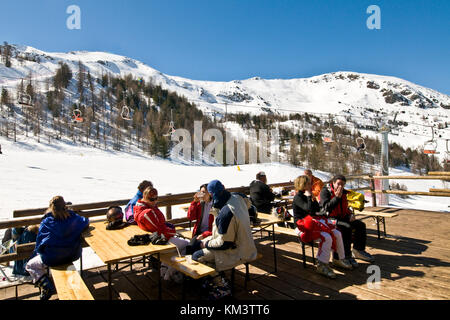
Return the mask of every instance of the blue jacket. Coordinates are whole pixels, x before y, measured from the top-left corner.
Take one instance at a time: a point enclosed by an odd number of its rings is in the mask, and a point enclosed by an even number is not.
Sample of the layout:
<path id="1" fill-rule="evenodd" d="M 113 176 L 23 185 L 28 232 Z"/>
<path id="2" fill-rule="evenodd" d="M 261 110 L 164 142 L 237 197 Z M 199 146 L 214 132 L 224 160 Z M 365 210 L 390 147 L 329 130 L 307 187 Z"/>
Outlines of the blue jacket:
<path id="1" fill-rule="evenodd" d="M 131 224 L 131 223 L 135 223 L 134 220 L 134 206 L 136 205 L 137 201 L 143 198 L 143 194 L 142 192 L 138 190 L 138 191 L 134 197 L 129 201 L 125 208 L 125 211 L 126 221 Z"/>
<path id="2" fill-rule="evenodd" d="M 64 220 L 56 220 L 51 213 L 46 213 L 41 223 L 36 241 L 36 245 L 34 254 L 40 254 L 44 263 L 48 266 L 54 266 L 62 264 L 70 263 L 80 258 L 82 249 L 81 246 L 81 234 L 85 228 L 89 225 L 89 219 L 78 215 L 74 212 L 69 210 L 70 216 Z"/>

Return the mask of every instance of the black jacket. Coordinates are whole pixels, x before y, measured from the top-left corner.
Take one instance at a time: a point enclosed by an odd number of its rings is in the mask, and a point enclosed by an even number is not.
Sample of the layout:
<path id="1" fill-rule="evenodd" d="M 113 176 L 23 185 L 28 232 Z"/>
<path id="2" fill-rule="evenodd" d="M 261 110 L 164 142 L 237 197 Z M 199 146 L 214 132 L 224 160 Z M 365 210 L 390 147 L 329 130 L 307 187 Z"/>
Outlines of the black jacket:
<path id="1" fill-rule="evenodd" d="M 309 215 L 313 216 L 320 211 L 319 203 L 316 201 L 312 200 L 312 196 L 306 196 L 303 192 L 299 191 L 295 196 L 293 200 L 293 205 L 294 221 L 295 225 L 299 219 L 300 220 Z"/>
<path id="2" fill-rule="evenodd" d="M 333 196 L 331 190 L 331 185 L 324 185 L 321 191 L 320 196 L 320 205 L 322 212 L 326 213 L 327 216 L 339 219 L 340 220 L 348 220 L 349 217 L 348 212 L 348 207 L 346 199 L 347 192 L 344 188 L 343 196 L 340 198 Z"/>
<path id="3" fill-rule="evenodd" d="M 250 197 L 253 205 L 257 208 L 258 212 L 267 213 L 271 213 L 273 205 L 270 203 L 275 200 L 275 196 L 270 189 L 268 185 L 258 180 L 253 180 L 250 185 Z"/>

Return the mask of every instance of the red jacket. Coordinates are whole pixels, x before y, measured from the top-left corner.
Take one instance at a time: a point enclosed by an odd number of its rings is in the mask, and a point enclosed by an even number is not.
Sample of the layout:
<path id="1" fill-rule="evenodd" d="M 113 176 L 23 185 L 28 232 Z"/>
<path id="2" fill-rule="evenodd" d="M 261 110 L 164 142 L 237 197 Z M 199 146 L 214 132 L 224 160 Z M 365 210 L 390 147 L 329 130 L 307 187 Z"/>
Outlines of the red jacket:
<path id="1" fill-rule="evenodd" d="M 176 234 L 175 229 L 167 225 L 165 218 L 162 212 L 155 206 L 151 206 L 149 205 L 141 199 L 136 204 L 134 208 L 134 218 L 138 225 L 141 229 L 150 232 L 157 232 L 164 235 L 168 240 Z"/>
<path id="2" fill-rule="evenodd" d="M 197 202 L 193 201 L 190 205 L 187 215 L 188 219 L 192 221 L 196 220 L 193 230 L 192 236 L 193 238 L 196 234 L 197 236 L 197 231 L 201 224 L 203 217 L 203 211 L 202 209 L 203 207 L 201 202 Z M 209 213 L 208 231 L 204 231 L 202 234 L 203 238 L 204 238 L 211 235 L 212 233 L 212 225 L 214 220 L 214 216 L 210 214 Z"/>
<path id="3" fill-rule="evenodd" d="M 332 238 L 332 248 L 336 251 L 336 240 L 332 231 L 334 228 L 334 226 L 328 223 L 327 219 L 318 218 L 317 220 L 313 218 L 308 214 L 305 218 L 298 220 L 296 224 L 298 228 L 301 232 L 300 239 L 301 237 L 302 242 L 307 243 L 322 238 L 320 232 L 325 232 L 330 234 Z"/>

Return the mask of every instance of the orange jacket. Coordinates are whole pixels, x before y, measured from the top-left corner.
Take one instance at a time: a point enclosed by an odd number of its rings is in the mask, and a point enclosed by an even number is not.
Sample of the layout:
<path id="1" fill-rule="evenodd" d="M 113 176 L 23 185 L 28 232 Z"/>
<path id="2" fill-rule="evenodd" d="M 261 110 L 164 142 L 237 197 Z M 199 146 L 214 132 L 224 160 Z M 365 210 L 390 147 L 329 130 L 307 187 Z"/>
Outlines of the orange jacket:
<path id="1" fill-rule="evenodd" d="M 314 199 L 318 199 L 319 196 L 322 189 L 324 185 L 323 181 L 318 178 L 314 176 L 312 176 L 312 180 L 311 185 L 312 183 L 312 189 L 311 191 L 314 197 Z"/>

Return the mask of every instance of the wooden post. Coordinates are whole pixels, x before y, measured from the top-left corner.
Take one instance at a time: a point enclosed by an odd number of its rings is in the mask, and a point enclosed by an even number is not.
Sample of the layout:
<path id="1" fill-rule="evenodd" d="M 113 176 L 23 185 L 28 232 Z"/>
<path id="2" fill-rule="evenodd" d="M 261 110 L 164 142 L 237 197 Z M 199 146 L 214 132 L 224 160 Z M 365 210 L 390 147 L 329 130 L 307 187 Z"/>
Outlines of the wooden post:
<path id="1" fill-rule="evenodd" d="M 171 207 L 170 205 L 166 207 L 166 220 L 168 220 L 172 219 L 172 205 Z"/>
<path id="2" fill-rule="evenodd" d="M 371 175 L 369 175 L 371 183 L 371 187 L 372 201 L 372 206 L 375 207 L 377 206 L 376 200 L 375 185 L 375 181 Z"/>

